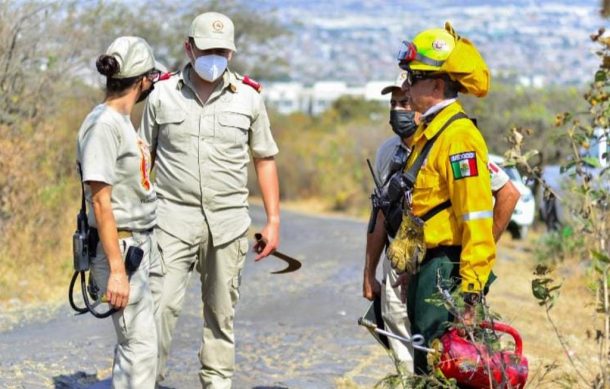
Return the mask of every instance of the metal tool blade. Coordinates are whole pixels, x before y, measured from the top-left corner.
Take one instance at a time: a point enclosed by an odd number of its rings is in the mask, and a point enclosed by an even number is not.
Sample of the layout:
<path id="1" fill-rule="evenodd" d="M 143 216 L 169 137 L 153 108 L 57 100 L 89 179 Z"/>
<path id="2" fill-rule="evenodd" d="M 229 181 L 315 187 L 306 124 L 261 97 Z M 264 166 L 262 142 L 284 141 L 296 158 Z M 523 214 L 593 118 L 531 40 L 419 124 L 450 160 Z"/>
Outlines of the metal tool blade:
<path id="1" fill-rule="evenodd" d="M 282 270 L 271 272 L 271 274 L 283 274 L 292 272 L 296 271 L 301 268 L 302 264 L 299 260 L 280 252 L 276 250 L 270 254 L 286 262 L 287 262 L 288 266 Z M 261 251 L 266 243 L 261 233 L 255 233 L 255 238 L 258 243 L 262 244 Z"/>

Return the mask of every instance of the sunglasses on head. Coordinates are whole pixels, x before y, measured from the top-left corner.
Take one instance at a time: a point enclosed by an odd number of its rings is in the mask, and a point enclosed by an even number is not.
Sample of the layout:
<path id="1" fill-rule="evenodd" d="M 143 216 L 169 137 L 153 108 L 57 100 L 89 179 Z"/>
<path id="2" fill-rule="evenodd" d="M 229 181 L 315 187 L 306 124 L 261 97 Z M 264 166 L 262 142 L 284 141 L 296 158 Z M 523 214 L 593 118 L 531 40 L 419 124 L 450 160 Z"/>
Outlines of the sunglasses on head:
<path id="1" fill-rule="evenodd" d="M 151 82 L 155 83 L 159 81 L 161 77 L 162 73 L 160 70 L 154 69 L 153 69 L 146 74 L 146 76 Z"/>

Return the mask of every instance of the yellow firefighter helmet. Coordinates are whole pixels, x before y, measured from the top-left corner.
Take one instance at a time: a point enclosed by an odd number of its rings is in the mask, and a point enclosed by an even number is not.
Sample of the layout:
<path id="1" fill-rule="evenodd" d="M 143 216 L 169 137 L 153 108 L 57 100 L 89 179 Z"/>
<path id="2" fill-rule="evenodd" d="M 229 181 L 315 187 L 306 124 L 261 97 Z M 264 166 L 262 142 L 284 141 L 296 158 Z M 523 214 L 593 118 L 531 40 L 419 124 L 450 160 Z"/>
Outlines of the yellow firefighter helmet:
<path id="1" fill-rule="evenodd" d="M 490 72 L 483 58 L 476 48 L 469 40 L 459 36 L 448 21 L 443 29 L 431 29 L 421 32 L 410 42 L 404 41 L 398 55 L 399 66 L 404 70 L 417 73 L 430 72 L 436 74 L 447 73 L 451 79 L 460 83 L 462 93 L 469 93 L 479 97 L 485 96 L 489 90 L 490 82 Z"/>

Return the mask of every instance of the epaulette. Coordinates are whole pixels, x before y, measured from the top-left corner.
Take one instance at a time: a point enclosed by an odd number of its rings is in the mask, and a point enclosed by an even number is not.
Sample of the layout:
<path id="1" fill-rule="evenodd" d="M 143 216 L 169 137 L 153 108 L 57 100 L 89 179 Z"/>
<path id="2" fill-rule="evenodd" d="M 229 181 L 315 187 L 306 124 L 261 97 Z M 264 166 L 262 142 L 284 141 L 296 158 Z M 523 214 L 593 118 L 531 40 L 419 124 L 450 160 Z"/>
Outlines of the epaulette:
<path id="1" fill-rule="evenodd" d="M 248 75 L 244 75 L 242 81 L 245 84 L 251 87 L 257 91 L 259 94 L 262 90 L 262 85 L 249 77 Z"/>

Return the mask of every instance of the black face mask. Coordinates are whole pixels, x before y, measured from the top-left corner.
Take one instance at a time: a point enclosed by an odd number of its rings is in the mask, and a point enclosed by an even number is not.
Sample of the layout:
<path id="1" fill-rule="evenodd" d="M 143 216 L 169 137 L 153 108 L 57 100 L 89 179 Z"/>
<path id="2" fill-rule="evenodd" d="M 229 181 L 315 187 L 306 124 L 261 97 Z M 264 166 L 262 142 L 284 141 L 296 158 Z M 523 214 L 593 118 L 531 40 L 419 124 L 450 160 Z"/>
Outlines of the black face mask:
<path id="1" fill-rule="evenodd" d="M 136 104 L 141 102 L 144 101 L 153 90 L 154 88 L 154 83 L 150 88 L 144 91 L 142 91 L 136 102 Z"/>
<path id="2" fill-rule="evenodd" d="M 390 110 L 390 123 L 394 132 L 399 136 L 404 139 L 409 137 L 414 134 L 417 128 L 417 125 L 415 121 L 415 111 L 397 110 Z"/>

